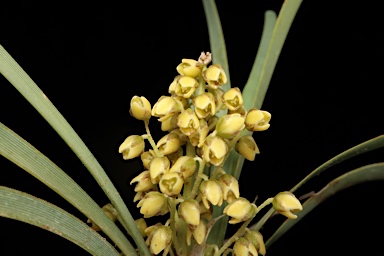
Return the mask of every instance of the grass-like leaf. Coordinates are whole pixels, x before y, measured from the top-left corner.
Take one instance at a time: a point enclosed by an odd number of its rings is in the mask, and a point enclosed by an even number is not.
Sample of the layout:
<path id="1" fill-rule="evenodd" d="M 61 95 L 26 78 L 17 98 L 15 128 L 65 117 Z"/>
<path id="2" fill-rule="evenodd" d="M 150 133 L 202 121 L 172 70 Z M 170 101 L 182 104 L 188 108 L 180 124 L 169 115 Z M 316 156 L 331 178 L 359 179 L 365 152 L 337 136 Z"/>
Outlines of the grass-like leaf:
<path id="1" fill-rule="evenodd" d="M 118 227 L 112 222 L 91 197 L 71 178 L 62 170 L 44 155 L 30 144 L 8 128 L 4 124 L 0 123 L 0 155 L 2 155 L 38 179 L 57 193 L 78 209 L 103 230 L 104 233 L 111 238 L 122 251 L 127 255 L 136 255 L 136 252 L 128 240 Z"/>
<path id="2" fill-rule="evenodd" d="M 329 160 L 317 168 L 309 174 L 295 186 L 289 191 L 293 193 L 300 187 L 307 182 L 312 178 L 318 175 L 322 172 L 329 168 L 350 158 L 379 148 L 384 147 L 384 135 L 382 135 L 357 145 L 343 152 Z M 272 215 L 274 213 L 274 209 L 270 208 L 268 212 L 254 225 L 250 228 L 253 230 L 259 230 L 264 224 Z"/>
<path id="3" fill-rule="evenodd" d="M 60 208 L 45 201 L 20 191 L 1 186 L 0 187 L 0 216 L 21 221 L 39 227 L 62 237 L 74 243 L 93 255 L 98 255 L 102 256 L 109 255 L 120 255 L 118 251 L 106 240 L 82 221 Z"/>
<path id="4" fill-rule="evenodd" d="M 28 101 L 42 116 L 53 128 L 67 144 L 90 172 L 109 199 L 120 215 L 124 223 L 124 227 L 128 228 L 127 232 L 131 235 L 139 249 L 141 254 L 148 256 L 150 255 L 147 247 L 128 209 L 117 190 L 99 163 L 78 135 L 66 120 L 35 83 L 0 44 L 0 71 L 4 76 Z M 43 181 L 46 178 L 42 177 Z"/>
<path id="5" fill-rule="evenodd" d="M 306 201 L 303 205 L 303 210 L 297 213 L 298 219 L 285 221 L 269 239 L 266 243 L 267 247 L 274 243 L 278 239 L 299 221 L 317 206 L 333 195 L 344 189 L 366 182 L 378 180 L 384 180 L 384 163 L 377 163 L 375 164 L 367 165 L 351 171 L 345 174 L 340 176 L 332 181 L 328 184 L 320 191 L 306 200 Z"/>

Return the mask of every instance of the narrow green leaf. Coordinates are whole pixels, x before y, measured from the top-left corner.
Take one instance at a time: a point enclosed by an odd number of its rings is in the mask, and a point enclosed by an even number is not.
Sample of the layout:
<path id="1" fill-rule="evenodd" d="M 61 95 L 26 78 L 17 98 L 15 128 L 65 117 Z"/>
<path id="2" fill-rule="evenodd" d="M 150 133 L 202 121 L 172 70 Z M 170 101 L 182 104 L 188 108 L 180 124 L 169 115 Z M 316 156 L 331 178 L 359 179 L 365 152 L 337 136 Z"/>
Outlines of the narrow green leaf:
<path id="1" fill-rule="evenodd" d="M 0 122 L 0 155 L 2 155 L 38 179 L 68 201 L 97 225 L 101 228 L 106 235 L 109 236 L 124 253 L 126 255 L 137 255 L 134 249 L 128 240 L 120 230 L 82 188 L 62 170 L 34 147 L 4 125 Z"/>
<path id="2" fill-rule="evenodd" d="M 81 161 L 89 171 L 103 190 L 113 205 L 119 213 L 124 223 L 124 227 L 128 228 L 127 232 L 131 235 L 140 251 L 141 255 L 149 256 L 150 254 L 144 240 L 141 235 L 128 209 L 117 190 L 101 166 L 87 147 L 78 135 L 61 114 L 35 83 L 0 44 L 0 71 L 4 76 L 30 103 L 54 129 L 67 144 Z"/>
<path id="3" fill-rule="evenodd" d="M 216 5 L 214 0 L 202 0 L 204 8 L 206 20 L 207 20 L 208 31 L 209 35 L 210 45 L 213 61 L 212 62 L 216 64 L 220 64 L 223 68 L 227 76 L 228 81 L 226 85 L 222 86 L 223 90 L 226 91 L 231 87 L 230 76 L 227 55 L 225 42 L 220 20 Z"/>
<path id="4" fill-rule="evenodd" d="M 109 255 L 120 255 L 118 251 L 105 239 L 83 222 L 77 218 L 60 208 L 45 201 L 20 191 L 1 186 L 0 187 L 0 216 L 28 223 L 51 232 L 64 238 L 74 243 L 93 255 L 98 255 L 102 256 Z"/>
<path id="5" fill-rule="evenodd" d="M 244 102 L 244 107 L 248 110 L 252 108 L 260 108 L 261 106 L 257 100 L 258 98 L 262 103 L 268 87 L 268 84 L 262 88 L 260 88 L 260 84 L 262 75 L 262 71 L 265 64 L 270 43 L 273 33 L 276 22 L 276 12 L 269 10 L 265 12 L 263 31 L 261 39 L 255 60 L 250 74 L 247 82 L 243 90 L 242 94 Z"/>
<path id="6" fill-rule="evenodd" d="M 355 156 L 383 147 L 384 147 L 384 135 L 382 135 L 357 145 L 339 154 L 326 162 L 317 168 L 309 174 L 289 191 L 294 192 L 304 184 L 314 177 L 317 176 L 324 171 L 333 166 Z M 254 230 L 259 230 L 264 224 L 272 215 L 275 209 L 271 208 L 255 225 L 250 228 Z"/>
<path id="7" fill-rule="evenodd" d="M 367 165 L 351 171 L 345 174 L 340 176 L 332 181 L 327 185 L 320 191 L 306 200 L 306 201 L 303 205 L 303 210 L 297 213 L 298 219 L 285 221 L 269 239 L 266 243 L 267 248 L 271 245 L 313 209 L 320 204 L 333 195 L 344 189 L 366 182 L 378 180 L 384 180 L 384 163 L 377 163 L 375 164 Z"/>

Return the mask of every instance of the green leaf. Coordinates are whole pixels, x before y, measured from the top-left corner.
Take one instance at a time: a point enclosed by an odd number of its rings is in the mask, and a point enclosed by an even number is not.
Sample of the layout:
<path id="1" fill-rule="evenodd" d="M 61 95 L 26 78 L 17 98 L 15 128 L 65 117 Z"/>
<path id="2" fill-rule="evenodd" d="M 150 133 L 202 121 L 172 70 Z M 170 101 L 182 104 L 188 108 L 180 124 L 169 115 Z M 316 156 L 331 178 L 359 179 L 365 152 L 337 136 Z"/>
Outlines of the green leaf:
<path id="1" fill-rule="evenodd" d="M 2 155 L 38 179 L 68 201 L 97 225 L 101 228 L 105 234 L 111 238 L 124 253 L 126 255 L 137 255 L 131 244 L 120 230 L 82 188 L 62 170 L 50 160 L 30 144 L 8 128 L 4 124 L 0 123 L 0 155 Z"/>
<path id="2" fill-rule="evenodd" d="M 95 231 L 83 222 L 77 218 L 60 208 L 47 202 L 20 191 L 1 186 L 0 187 L 0 216 L 28 223 L 49 231 L 66 239 L 76 244 L 88 252 L 92 255 L 98 255 L 102 256 L 107 255 L 120 255 L 118 251 L 107 241 Z"/>
<path id="3" fill-rule="evenodd" d="M 340 176 L 332 181 L 327 185 L 320 191 L 306 200 L 306 201 L 303 205 L 303 210 L 297 213 L 297 219 L 285 221 L 269 239 L 266 243 L 267 247 L 271 245 L 306 215 L 311 211 L 317 206 L 333 195 L 344 189 L 366 182 L 378 180 L 384 180 L 384 163 L 377 163 L 375 164 L 367 165 L 351 171 L 345 174 Z"/>
<path id="4" fill-rule="evenodd" d="M 308 175 L 289 191 L 293 193 L 304 184 L 314 177 L 317 176 L 324 171 L 333 166 L 355 156 L 383 147 L 384 147 L 384 135 L 382 135 L 377 137 L 370 140 L 366 141 L 347 150 L 339 154 L 326 162 L 317 168 Z M 269 211 L 254 225 L 250 228 L 253 230 L 259 230 L 264 224 L 272 215 L 274 213 L 274 209 L 271 207 Z"/>
<path id="5" fill-rule="evenodd" d="M 30 103 L 54 129 L 67 144 L 81 161 L 98 183 L 120 215 L 124 226 L 132 237 L 139 249 L 141 254 L 149 256 L 150 254 L 144 240 L 141 235 L 128 209 L 119 193 L 101 166 L 87 147 L 78 135 L 61 114 L 35 83 L 0 44 L 0 71 L 4 76 Z"/>

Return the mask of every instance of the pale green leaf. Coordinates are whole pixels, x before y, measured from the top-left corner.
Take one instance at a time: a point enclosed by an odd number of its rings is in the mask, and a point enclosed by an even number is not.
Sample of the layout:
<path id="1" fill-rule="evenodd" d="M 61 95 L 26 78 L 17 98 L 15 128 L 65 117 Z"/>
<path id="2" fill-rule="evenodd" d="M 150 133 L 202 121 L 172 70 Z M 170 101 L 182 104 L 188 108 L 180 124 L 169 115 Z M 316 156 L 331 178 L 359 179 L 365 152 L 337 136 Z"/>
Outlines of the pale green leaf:
<path id="1" fill-rule="evenodd" d="M 41 228 L 51 232 L 72 242 L 84 249 L 92 255 L 98 255 L 102 256 L 109 255 L 120 255 L 118 251 L 105 239 L 83 222 L 77 218 L 60 208 L 45 201 L 20 191 L 1 186 L 0 187 L 0 216 L 24 222 Z M 3 232 L 7 232 L 7 230 L 3 230 Z"/>

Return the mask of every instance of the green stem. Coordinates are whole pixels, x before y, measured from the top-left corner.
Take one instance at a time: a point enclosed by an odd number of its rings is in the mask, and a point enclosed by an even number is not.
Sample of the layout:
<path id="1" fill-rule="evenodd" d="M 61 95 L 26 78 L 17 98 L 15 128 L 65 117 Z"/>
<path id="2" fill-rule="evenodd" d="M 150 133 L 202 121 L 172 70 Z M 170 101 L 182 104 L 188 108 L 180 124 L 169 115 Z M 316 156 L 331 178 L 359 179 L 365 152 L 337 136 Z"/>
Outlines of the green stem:
<path id="1" fill-rule="evenodd" d="M 152 136 L 151 135 L 149 127 L 149 120 L 147 121 L 148 120 L 144 121 L 145 125 L 146 133 L 148 134 L 146 134 L 147 136 L 145 137 L 149 142 L 153 149 L 155 153 L 156 157 L 161 157 L 162 155 L 159 151 L 157 147 L 155 142 L 154 141 Z"/>

